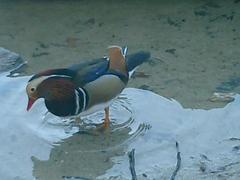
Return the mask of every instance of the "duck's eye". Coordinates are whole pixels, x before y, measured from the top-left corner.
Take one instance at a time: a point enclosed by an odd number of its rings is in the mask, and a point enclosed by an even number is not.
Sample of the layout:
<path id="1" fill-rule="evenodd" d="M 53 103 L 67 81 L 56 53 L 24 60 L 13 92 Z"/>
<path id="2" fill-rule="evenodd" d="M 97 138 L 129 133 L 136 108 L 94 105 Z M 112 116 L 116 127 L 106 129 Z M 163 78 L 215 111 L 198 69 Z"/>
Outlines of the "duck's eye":
<path id="1" fill-rule="evenodd" d="M 35 91 L 35 88 L 32 88 L 30 89 L 32 93 L 33 92 Z"/>

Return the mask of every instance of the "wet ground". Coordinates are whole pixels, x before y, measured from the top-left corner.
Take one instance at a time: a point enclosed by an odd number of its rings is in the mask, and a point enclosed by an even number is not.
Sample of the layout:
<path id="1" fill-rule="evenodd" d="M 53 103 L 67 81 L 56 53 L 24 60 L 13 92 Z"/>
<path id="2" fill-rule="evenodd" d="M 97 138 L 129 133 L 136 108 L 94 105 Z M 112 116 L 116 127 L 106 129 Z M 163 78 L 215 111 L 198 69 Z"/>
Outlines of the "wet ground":
<path id="1" fill-rule="evenodd" d="M 8 145 L 0 153 L 4 159 L 0 173 L 6 179 L 57 179 L 73 177 L 122 179 L 130 177 L 128 166 L 127 152 L 135 147 L 137 161 L 136 170 L 140 179 L 169 178 L 174 169 L 176 161 L 175 141 L 179 142 L 182 153 L 183 163 L 178 175 L 180 179 L 191 179 L 196 176 L 200 179 L 236 178 L 239 173 L 238 144 L 239 132 L 238 114 L 239 100 L 238 95 L 229 98 L 212 97 L 215 92 L 220 93 L 240 93 L 240 52 L 239 15 L 240 1 L 164 1 L 98 1 L 5 1 L 1 0 L 0 7 L 0 46 L 22 55 L 20 56 L 29 63 L 20 72 L 25 77 L 11 78 L 6 78 L 6 74 L 1 74 L 1 104 L 5 104 L 0 113 L 3 118 L 1 127 L 2 131 L 1 142 Z M 139 68 L 128 86 L 148 90 L 127 89 L 124 98 L 114 105 L 112 115 L 114 120 L 112 128 L 109 133 L 100 136 L 86 133 L 73 135 L 79 128 L 69 126 L 69 122 L 63 123 L 51 115 L 44 115 L 45 110 L 41 103 L 29 114 L 25 113 L 26 99 L 24 89 L 28 76 L 44 69 L 65 66 L 74 63 L 105 55 L 107 46 L 113 44 L 128 45 L 129 53 L 147 49 L 153 55 L 150 61 Z M 101 118 L 101 113 L 86 119 L 87 124 L 97 121 Z M 174 98 L 173 102 L 161 97 Z M 6 102 L 6 96 L 12 97 Z M 148 148 L 142 146 L 147 143 Z"/>
<path id="2" fill-rule="evenodd" d="M 37 2 L 33 1 L 2 1 L 0 3 L 0 38 L 1 46 L 18 53 L 29 62 L 26 72 L 30 74 L 51 67 L 60 67 L 86 59 L 100 57 L 106 54 L 106 47 L 112 44 L 128 45 L 130 53 L 142 49 L 151 51 L 152 61 L 147 65 L 142 66 L 139 70 L 148 75 L 131 82 L 130 86 L 148 88 L 163 96 L 175 98 L 181 102 L 184 107 L 205 108 L 217 107 L 215 103 L 209 102 L 208 98 L 212 96 L 213 92 L 221 90 L 234 91 L 239 91 L 238 83 L 240 75 L 239 66 L 239 53 L 240 37 L 239 30 L 240 16 L 238 11 L 240 4 L 238 0 L 226 1 L 187 1 L 183 2 L 175 1 L 121 1 L 117 2 L 109 1 L 46 1 Z M 229 87 L 221 88 L 223 82 L 230 83 Z"/>

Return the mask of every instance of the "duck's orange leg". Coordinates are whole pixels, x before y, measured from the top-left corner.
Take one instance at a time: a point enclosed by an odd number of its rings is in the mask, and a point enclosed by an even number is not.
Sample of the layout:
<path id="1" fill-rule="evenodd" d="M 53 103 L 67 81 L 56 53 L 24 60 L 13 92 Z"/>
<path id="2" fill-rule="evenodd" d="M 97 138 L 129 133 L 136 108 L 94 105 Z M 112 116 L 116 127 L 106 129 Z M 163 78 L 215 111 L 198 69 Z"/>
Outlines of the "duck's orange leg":
<path id="1" fill-rule="evenodd" d="M 109 111 L 109 107 L 107 107 L 104 109 L 105 113 L 104 124 L 104 128 L 108 128 L 110 124 Z"/>

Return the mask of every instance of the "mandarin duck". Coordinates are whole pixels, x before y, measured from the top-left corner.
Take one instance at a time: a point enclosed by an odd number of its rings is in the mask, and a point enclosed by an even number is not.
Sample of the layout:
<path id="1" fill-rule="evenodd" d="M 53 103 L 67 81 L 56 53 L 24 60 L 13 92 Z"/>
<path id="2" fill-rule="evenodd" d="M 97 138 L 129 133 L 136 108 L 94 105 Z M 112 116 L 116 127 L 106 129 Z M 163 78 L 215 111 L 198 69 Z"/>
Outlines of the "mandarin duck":
<path id="1" fill-rule="evenodd" d="M 108 49 L 108 56 L 103 58 L 93 60 L 73 65 L 67 68 L 53 69 L 41 72 L 32 76 L 28 82 L 26 89 L 28 100 L 27 111 L 31 108 L 35 101 L 40 98 L 44 98 L 46 107 L 47 107 L 48 111 L 57 116 L 62 117 L 79 117 L 87 115 L 103 109 L 105 110 L 105 116 L 103 124 L 105 128 L 109 126 L 109 106 L 112 100 L 118 96 L 126 86 L 131 74 L 137 66 L 150 58 L 150 52 L 141 51 L 127 56 L 127 47 L 111 46 Z"/>

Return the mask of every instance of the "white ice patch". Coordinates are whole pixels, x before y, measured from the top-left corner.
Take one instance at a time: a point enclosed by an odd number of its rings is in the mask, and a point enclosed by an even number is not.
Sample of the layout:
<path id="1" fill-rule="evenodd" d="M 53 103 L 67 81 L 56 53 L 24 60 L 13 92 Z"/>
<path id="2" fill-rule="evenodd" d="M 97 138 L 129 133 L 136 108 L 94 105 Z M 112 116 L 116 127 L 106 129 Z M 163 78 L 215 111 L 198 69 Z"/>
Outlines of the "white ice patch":
<path id="1" fill-rule="evenodd" d="M 237 177 L 239 166 L 234 166 L 234 163 L 240 162 L 240 153 L 236 147 L 240 144 L 239 137 L 240 139 L 240 95 L 235 95 L 235 101 L 227 105 L 226 107 L 209 110 L 191 109 L 184 109 L 177 101 L 167 99 L 148 91 L 131 88 L 126 88 L 122 94 L 123 98 L 117 99 L 110 107 L 111 126 L 116 125 L 115 131 L 121 123 L 122 127 L 130 129 L 129 134 L 134 138 L 124 144 L 124 149 L 125 155 L 121 155 L 110 157 L 114 164 L 106 173 L 98 178 L 105 179 L 112 177 L 116 177 L 119 179 L 130 179 L 129 165 L 128 161 L 127 152 L 135 147 L 136 171 L 138 176 L 143 178 L 142 174 L 145 173 L 149 179 L 169 179 L 175 167 L 176 161 L 176 155 L 175 142 L 178 141 L 182 159 L 182 165 L 177 177 L 179 179 L 200 179 L 216 177 L 219 173 L 225 175 L 230 172 L 233 177 Z M 33 179 L 32 171 L 33 165 L 32 157 L 36 157 L 40 160 L 47 160 L 54 144 L 59 142 L 72 135 L 77 129 L 73 129 L 71 132 L 67 132 L 60 119 L 53 115 L 49 114 L 45 115 L 46 110 L 43 100 L 37 101 L 28 113 L 26 110 L 27 100 L 25 89 L 29 77 L 8 78 L 4 74 L 0 74 L 0 101 L 1 105 L 0 112 L 0 140 L 1 144 L 0 153 L 0 175 L 1 179 Z M 91 116 L 91 121 L 101 121 L 103 113 L 103 111 Z M 147 130 L 139 130 L 144 123 Z M 130 111 L 122 110 L 123 104 L 126 109 L 130 108 Z M 132 120 L 126 123 L 130 115 Z M 86 148 L 86 155 L 89 155 L 89 150 Z M 204 172 L 200 171 L 204 164 Z M 99 157 L 103 153 L 99 151 Z M 58 126 L 56 122 L 60 122 Z M 80 168 L 77 172 L 81 172 Z"/>
<path id="2" fill-rule="evenodd" d="M 4 74 L 0 74 L 0 101 L 1 105 L 0 112 L 0 117 L 1 121 L 0 126 L 0 140 L 1 144 L 0 153 L 0 173 L 1 179 L 13 179 L 16 177 L 21 177 L 21 179 L 33 179 L 32 174 L 32 164 L 31 157 L 34 156 L 40 159 L 48 159 L 51 148 L 54 143 L 64 138 L 71 136 L 72 135 L 66 133 L 63 127 L 49 126 L 45 125 L 43 120 L 46 109 L 43 100 L 38 100 L 33 106 L 29 112 L 26 111 L 27 97 L 25 90 L 28 81 L 30 77 L 7 78 Z"/>
<path id="3" fill-rule="evenodd" d="M 238 177 L 239 167 L 236 166 L 240 161 L 239 152 L 233 151 L 233 147 L 240 145 L 240 138 L 240 95 L 235 96 L 235 101 L 222 108 L 218 108 L 210 110 L 192 109 L 184 109 L 176 100 L 169 100 L 149 91 L 133 89 L 128 88 L 124 92 L 131 101 L 134 111 L 135 123 L 147 123 L 152 127 L 143 136 L 139 136 L 136 140 L 129 145 L 126 153 L 135 147 L 135 158 L 136 162 L 135 166 L 137 174 L 140 178 L 144 179 L 142 175 L 143 173 L 147 174 L 148 179 L 170 179 L 171 175 L 174 170 L 176 163 L 176 154 L 175 141 L 179 143 L 182 160 L 181 168 L 177 177 L 179 179 L 192 179 L 193 177 L 197 179 L 216 178 L 218 174 L 232 172 L 233 177 Z M 128 179 L 131 177 L 129 169 L 129 161 L 127 155 L 123 156 L 111 158 L 116 164 L 104 174 L 98 179 L 107 179 L 111 177 L 116 177 L 120 179 Z M 231 139 L 235 139 L 233 142 Z"/>

